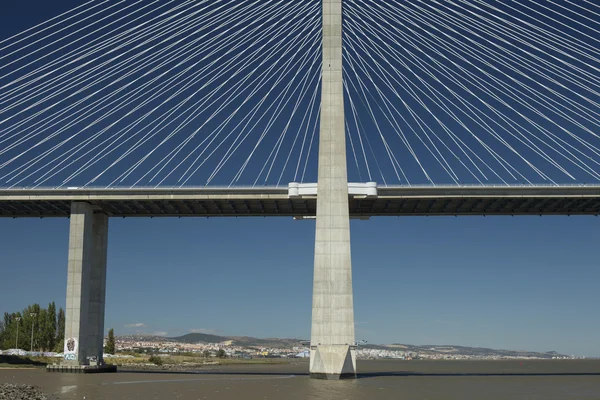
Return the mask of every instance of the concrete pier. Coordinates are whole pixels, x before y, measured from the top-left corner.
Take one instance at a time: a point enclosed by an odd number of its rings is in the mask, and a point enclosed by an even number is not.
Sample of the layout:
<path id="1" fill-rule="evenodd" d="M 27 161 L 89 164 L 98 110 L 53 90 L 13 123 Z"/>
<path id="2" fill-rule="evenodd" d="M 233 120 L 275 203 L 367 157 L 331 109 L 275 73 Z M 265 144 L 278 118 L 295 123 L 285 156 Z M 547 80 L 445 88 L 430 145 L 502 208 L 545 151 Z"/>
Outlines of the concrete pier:
<path id="1" fill-rule="evenodd" d="M 321 117 L 319 150 L 318 185 L 312 315 L 310 372 L 311 378 L 335 379 L 356 377 L 356 366 L 352 280 L 350 240 L 348 190 L 345 135 L 344 102 L 342 79 L 342 0 L 323 0 L 323 53 Z"/>
<path id="2" fill-rule="evenodd" d="M 73 202 L 71 208 L 68 266 L 64 358 L 63 365 L 84 366 L 103 363 L 103 344 L 106 274 L 107 241 L 108 231 L 108 217 L 104 214 L 94 214 L 93 208 L 89 203 L 81 202 Z"/>

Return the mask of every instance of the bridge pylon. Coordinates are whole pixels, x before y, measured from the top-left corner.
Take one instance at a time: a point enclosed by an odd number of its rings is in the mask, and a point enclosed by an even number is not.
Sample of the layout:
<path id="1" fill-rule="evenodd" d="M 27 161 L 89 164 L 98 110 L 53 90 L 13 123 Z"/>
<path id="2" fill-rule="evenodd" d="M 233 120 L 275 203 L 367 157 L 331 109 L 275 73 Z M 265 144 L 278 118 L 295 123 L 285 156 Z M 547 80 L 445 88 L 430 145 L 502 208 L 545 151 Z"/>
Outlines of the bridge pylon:
<path id="1" fill-rule="evenodd" d="M 90 367 L 103 365 L 103 350 L 107 254 L 108 218 L 107 214 L 94 214 L 93 206 L 85 202 L 73 202 L 71 208 L 69 242 L 65 332 L 64 357 L 63 365 L 77 367 Z"/>
<path id="2" fill-rule="evenodd" d="M 311 378 L 336 379 L 356 377 L 356 365 L 351 257 L 347 169 L 345 134 L 344 103 L 342 76 L 342 0 L 323 0 L 323 45 L 322 92 L 318 168 L 317 203 L 312 315 L 310 363 L 310 374 Z"/>

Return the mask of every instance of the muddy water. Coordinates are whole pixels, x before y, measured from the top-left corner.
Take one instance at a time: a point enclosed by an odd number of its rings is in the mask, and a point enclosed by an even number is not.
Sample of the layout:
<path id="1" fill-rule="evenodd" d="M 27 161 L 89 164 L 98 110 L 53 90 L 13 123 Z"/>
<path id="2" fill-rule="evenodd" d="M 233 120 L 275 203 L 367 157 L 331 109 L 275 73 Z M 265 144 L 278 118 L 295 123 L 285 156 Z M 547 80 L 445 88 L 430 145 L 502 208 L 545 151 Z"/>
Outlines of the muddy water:
<path id="1" fill-rule="evenodd" d="M 307 375 L 308 365 L 304 362 L 282 365 L 263 365 L 218 367 L 193 373 L 150 373 L 120 372 L 115 374 L 93 375 L 79 375 L 47 373 L 41 370 L 0 370 L 0 382 L 23 383 L 39 385 L 56 399 L 117 400 L 133 399 L 154 400 L 179 399 L 183 400 L 284 399 L 345 399 L 349 400 L 368 399 L 442 399 L 446 400 L 493 399 L 600 399 L 600 360 L 562 361 L 460 361 L 383 361 L 360 361 L 359 379 L 347 381 L 322 381 L 309 379 Z"/>

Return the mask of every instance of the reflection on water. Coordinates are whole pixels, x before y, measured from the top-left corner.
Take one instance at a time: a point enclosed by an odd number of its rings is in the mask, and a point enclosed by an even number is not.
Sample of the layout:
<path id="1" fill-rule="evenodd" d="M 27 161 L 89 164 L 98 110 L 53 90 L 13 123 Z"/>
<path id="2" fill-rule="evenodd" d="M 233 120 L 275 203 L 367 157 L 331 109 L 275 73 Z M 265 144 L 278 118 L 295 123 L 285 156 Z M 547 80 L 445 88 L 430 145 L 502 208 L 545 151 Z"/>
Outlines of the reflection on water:
<path id="1" fill-rule="evenodd" d="M 54 394 L 59 395 L 61 399 L 68 395 L 68 396 L 72 396 L 75 398 L 83 398 L 84 394 L 78 390 L 81 383 L 81 379 L 78 375 L 80 374 L 66 374 L 52 373 L 53 381 L 59 386 L 59 390 L 53 390 Z M 41 384 L 41 382 L 36 382 L 37 385 Z M 46 389 L 44 384 L 44 389 Z"/>
<path id="2" fill-rule="evenodd" d="M 378 400 L 414 399 L 473 400 L 529 400 L 534 399 L 561 400 L 565 399 L 588 400 L 600 400 L 600 361 L 487 361 L 457 362 L 391 361 L 364 361 L 359 364 L 359 379 L 335 381 L 308 379 L 308 364 L 230 366 L 198 373 L 124 373 L 91 375 L 50 373 L 40 370 L 0 370 L 0 382 L 34 384 L 61 400 L 173 400 L 266 400 L 313 400 L 318 399 L 345 400 L 373 399 Z"/>
<path id="3" fill-rule="evenodd" d="M 212 376 L 207 376 L 200 378 L 169 379 L 140 380 L 129 381 L 109 382 L 102 383 L 102 385 L 139 385 L 143 384 L 170 383 L 187 383 L 197 381 L 228 381 L 232 382 L 247 381 L 259 381 L 294 378 L 296 376 L 294 375 L 272 376 L 268 377 L 261 376 L 257 377 L 236 377 L 233 375 L 230 377 Z"/>
<path id="4" fill-rule="evenodd" d="M 333 381 L 327 380 L 307 379 L 307 394 L 306 399 L 319 399 L 342 400 L 356 400 L 360 399 L 360 394 L 358 388 L 359 383 L 358 380 L 348 380 L 350 379 Z"/>
<path id="5" fill-rule="evenodd" d="M 76 386 L 65 386 L 61 387 L 60 393 L 63 394 L 69 393 L 73 391 L 78 387 Z"/>

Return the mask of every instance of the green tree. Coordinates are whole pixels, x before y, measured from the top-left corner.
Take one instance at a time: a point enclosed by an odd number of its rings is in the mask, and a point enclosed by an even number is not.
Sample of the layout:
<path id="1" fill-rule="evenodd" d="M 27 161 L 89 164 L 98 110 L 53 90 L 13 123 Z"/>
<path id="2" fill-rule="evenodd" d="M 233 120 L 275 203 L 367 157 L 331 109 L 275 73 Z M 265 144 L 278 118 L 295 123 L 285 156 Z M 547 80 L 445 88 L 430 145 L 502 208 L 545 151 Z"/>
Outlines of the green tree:
<path id="1" fill-rule="evenodd" d="M 53 350 L 62 351 L 62 340 L 64 336 L 65 317 L 62 308 L 57 319 L 55 302 L 51 302 L 46 310 L 37 304 L 27 306 L 22 312 L 12 313 L 4 313 L 4 317 L 0 322 L 1 327 L 0 332 L 0 349 L 14 348 L 15 347 L 28 350 L 32 344 L 32 332 L 33 334 L 33 350 Z"/>
<path id="2" fill-rule="evenodd" d="M 55 343 L 55 348 L 57 352 L 62 352 L 64 348 L 64 344 L 65 326 L 66 325 L 65 318 L 65 314 L 64 309 L 60 308 L 57 315 L 57 326 Z"/>
<path id="3" fill-rule="evenodd" d="M 39 344 L 40 336 L 39 338 L 40 326 L 41 308 L 39 304 L 35 303 L 24 310 L 24 319 L 26 319 L 26 323 L 23 325 L 27 327 L 29 339 L 29 345 L 24 348 L 31 349 L 32 351 L 39 350 Z M 32 340 L 32 336 L 33 338 L 33 343 Z"/>
<path id="4" fill-rule="evenodd" d="M 37 317 L 35 329 L 36 327 L 35 333 L 35 349 L 42 351 L 47 350 L 47 339 L 45 334 L 46 330 L 47 322 L 47 313 L 48 313 L 46 309 L 40 309 L 40 313 Z"/>
<path id="5" fill-rule="evenodd" d="M 210 351 L 206 350 L 204 350 L 203 353 L 203 357 L 205 358 L 209 358 L 210 356 Z"/>
<path id="6" fill-rule="evenodd" d="M 164 364 L 164 362 L 162 358 L 156 355 L 151 355 L 148 360 L 150 363 L 154 363 L 155 365 L 159 365 L 159 366 Z"/>
<path id="7" fill-rule="evenodd" d="M 225 350 L 223 349 L 219 349 L 217 353 L 217 357 L 220 358 L 225 358 L 226 356 Z"/>
<path id="8" fill-rule="evenodd" d="M 3 328 L 0 332 L 0 347 L 5 349 L 14 347 L 15 343 L 14 335 L 12 331 L 15 330 L 16 332 L 16 323 L 14 322 L 15 314 L 10 314 L 5 311 L 2 323 Z"/>
<path id="9" fill-rule="evenodd" d="M 107 353 L 111 354 L 115 354 L 115 344 L 114 329 L 111 328 L 108 333 L 108 338 L 107 343 L 105 349 Z"/>
<path id="10" fill-rule="evenodd" d="M 57 333 L 56 307 L 54 302 L 51 302 L 48 307 L 46 317 L 45 327 L 44 334 L 45 348 L 49 351 L 53 351 L 56 345 Z"/>

